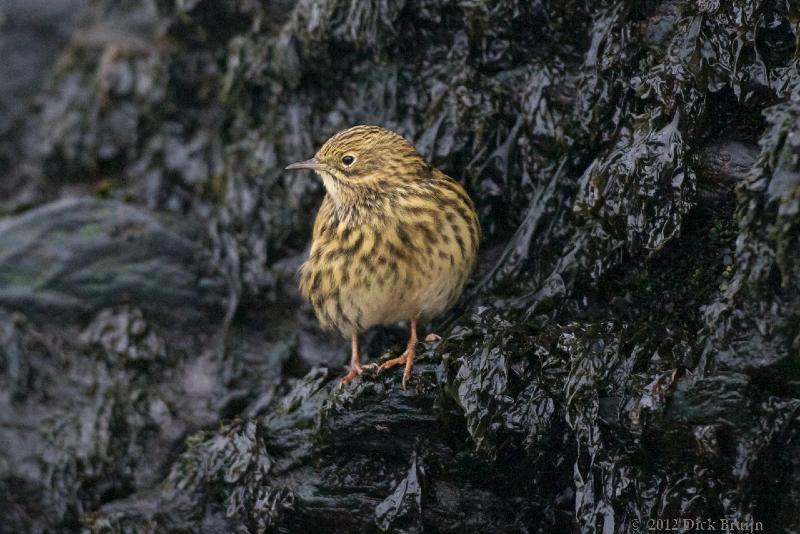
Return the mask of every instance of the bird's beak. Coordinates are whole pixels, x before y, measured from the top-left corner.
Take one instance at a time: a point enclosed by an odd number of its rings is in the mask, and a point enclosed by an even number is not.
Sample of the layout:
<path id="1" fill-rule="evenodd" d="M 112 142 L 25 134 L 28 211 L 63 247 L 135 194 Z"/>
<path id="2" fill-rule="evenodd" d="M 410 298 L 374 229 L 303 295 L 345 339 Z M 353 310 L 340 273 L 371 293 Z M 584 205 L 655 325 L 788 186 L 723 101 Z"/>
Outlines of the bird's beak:
<path id="1" fill-rule="evenodd" d="M 285 167 L 285 170 L 310 169 L 313 170 L 320 170 L 324 168 L 324 164 L 320 163 L 316 158 L 311 158 L 311 159 L 304 161 L 293 163 Z"/>

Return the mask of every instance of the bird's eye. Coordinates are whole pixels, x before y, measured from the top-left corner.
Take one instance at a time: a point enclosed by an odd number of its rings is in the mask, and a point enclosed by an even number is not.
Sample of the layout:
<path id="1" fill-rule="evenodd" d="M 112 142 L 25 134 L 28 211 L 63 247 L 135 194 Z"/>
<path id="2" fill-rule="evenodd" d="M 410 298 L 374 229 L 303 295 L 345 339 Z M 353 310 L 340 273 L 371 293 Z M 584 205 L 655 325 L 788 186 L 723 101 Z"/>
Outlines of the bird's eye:
<path id="1" fill-rule="evenodd" d="M 352 165 L 355 159 L 352 155 L 344 155 L 341 160 L 344 165 L 348 166 Z"/>

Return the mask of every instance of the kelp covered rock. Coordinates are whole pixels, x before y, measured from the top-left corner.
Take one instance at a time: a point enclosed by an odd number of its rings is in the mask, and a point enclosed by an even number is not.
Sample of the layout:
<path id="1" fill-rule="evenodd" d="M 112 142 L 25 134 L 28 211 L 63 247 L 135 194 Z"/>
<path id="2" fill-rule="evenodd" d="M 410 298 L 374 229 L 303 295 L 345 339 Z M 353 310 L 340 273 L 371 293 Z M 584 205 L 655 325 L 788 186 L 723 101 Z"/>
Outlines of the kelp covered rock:
<path id="1" fill-rule="evenodd" d="M 0 485 L 0 503 L 11 531 L 272 532 L 631 532 L 653 519 L 727 519 L 777 532 L 799 529 L 800 349 L 800 10 L 781 0 L 702 2 L 684 0 L 579 2 L 335 0 L 225 3 L 201 0 L 131 4 L 102 0 L 84 6 L 78 27 L 14 135 L 3 123 L 0 169 L 12 185 L 1 210 L 25 212 L 0 220 L 0 317 Z M 356 123 L 377 123 L 404 133 L 434 163 L 466 185 L 480 213 L 484 239 L 476 278 L 456 310 L 428 326 L 443 339 L 424 343 L 408 392 L 399 388 L 399 373 L 366 374 L 343 389 L 335 378 L 345 361 L 345 341 L 320 331 L 294 286 L 323 187 L 310 176 L 285 176 L 283 164 L 308 157 L 331 133 Z M 386 327 L 365 335 L 365 352 L 374 359 L 401 349 L 402 331 Z M 92 194 L 109 200 L 60 200 L 72 194 Z M 54 320 L 56 310 L 69 311 L 72 321 Z"/>
<path id="2" fill-rule="evenodd" d="M 202 318 L 204 306 L 210 313 L 214 306 L 213 292 L 204 290 L 200 281 L 204 273 L 197 265 L 202 251 L 192 239 L 199 234 L 189 224 L 182 228 L 168 228 L 149 212 L 123 203 L 87 198 L 61 201 L 0 222 L 0 305 L 23 310 L 27 313 L 70 318 L 105 307 L 128 303 L 148 308 L 152 311 L 186 319 Z"/>

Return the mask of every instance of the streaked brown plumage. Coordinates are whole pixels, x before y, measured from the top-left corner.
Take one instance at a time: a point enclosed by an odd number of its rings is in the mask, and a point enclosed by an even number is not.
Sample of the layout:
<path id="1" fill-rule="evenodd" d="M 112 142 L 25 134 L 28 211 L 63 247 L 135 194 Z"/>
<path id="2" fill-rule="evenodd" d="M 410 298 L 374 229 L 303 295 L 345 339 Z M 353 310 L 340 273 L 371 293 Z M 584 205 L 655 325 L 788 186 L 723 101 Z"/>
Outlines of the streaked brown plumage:
<path id="1" fill-rule="evenodd" d="M 317 318 L 324 327 L 336 329 L 352 339 L 351 371 L 342 379 L 345 384 L 362 372 L 358 350 L 358 334 L 375 325 L 409 320 L 411 332 L 406 351 L 401 355 L 380 365 L 379 370 L 404 363 L 403 388 L 408 383 L 415 355 L 417 320 L 426 320 L 443 312 L 457 300 L 473 267 L 480 236 L 479 224 L 472 201 L 458 183 L 431 165 L 400 134 L 375 126 L 356 126 L 332 136 L 311 160 L 289 165 L 286 169 L 312 169 L 321 177 L 327 192 L 317 215 L 309 258 L 300 269 L 300 290 L 311 302 Z"/>

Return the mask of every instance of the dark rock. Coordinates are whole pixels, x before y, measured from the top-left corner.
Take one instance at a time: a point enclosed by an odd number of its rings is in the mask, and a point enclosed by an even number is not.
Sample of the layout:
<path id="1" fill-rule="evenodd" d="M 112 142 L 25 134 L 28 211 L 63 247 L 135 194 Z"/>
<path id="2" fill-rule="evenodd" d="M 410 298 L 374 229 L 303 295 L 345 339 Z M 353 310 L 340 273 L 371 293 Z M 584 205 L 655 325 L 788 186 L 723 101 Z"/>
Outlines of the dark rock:
<path id="1" fill-rule="evenodd" d="M 4 313 L 0 353 L 3 373 L 0 377 L 0 441 L 4 445 L 0 460 L 4 467 L 0 483 L 4 487 L 24 487 L 31 497 L 27 504 L 18 502 L 13 491 L 0 493 L 4 504 L 19 510 L 19 517 L 8 528 L 41 531 L 47 526 L 71 530 L 79 523 L 83 511 L 97 509 L 102 504 L 157 485 L 187 434 L 212 424 L 220 416 L 212 393 L 218 390 L 222 364 L 206 334 L 197 331 L 193 345 L 148 321 L 139 309 L 121 308 L 101 311 L 82 335 L 62 327 L 63 334 L 43 334 L 35 325 L 18 315 L 9 323 Z M 20 366 L 27 371 L 24 380 L 18 379 Z"/>
<path id="2" fill-rule="evenodd" d="M 751 380 L 745 375 L 728 374 L 724 375 L 720 374 L 712 377 L 679 383 L 668 412 L 668 416 L 696 425 L 703 425 L 717 423 L 732 425 L 751 426 L 754 422 L 751 417 L 750 412 L 749 399 L 753 396 L 747 391 Z"/>
<path id="3" fill-rule="evenodd" d="M 140 310 L 124 306 L 116 310 L 108 309 L 103 310 L 87 328 L 82 337 L 82 341 L 89 346 L 94 346 L 129 363 L 147 362 L 164 359 L 166 355 L 165 343 L 154 330 L 150 329 Z"/>
<path id="4" fill-rule="evenodd" d="M 745 181 L 753 166 L 758 155 L 757 147 L 734 141 L 714 141 L 703 148 L 698 157 L 698 169 L 702 177 L 702 184 L 706 190 L 712 191 L 721 189 L 728 192 L 732 191 L 735 187 Z"/>
<path id="5" fill-rule="evenodd" d="M 423 532 L 422 488 L 424 479 L 424 472 L 418 464 L 416 454 L 412 454 L 407 475 L 399 482 L 393 492 L 375 508 L 376 524 L 381 531 L 401 530 L 407 532 Z"/>
<path id="6" fill-rule="evenodd" d="M 27 395 L 30 379 L 30 370 L 26 353 L 30 348 L 25 346 L 19 331 L 20 324 L 24 322 L 24 317 L 17 315 L 10 315 L 0 310 L 0 358 L 8 378 L 9 390 L 11 400 L 17 400 Z"/>
<path id="7" fill-rule="evenodd" d="M 85 2 L 81 0 L 36 0 L 30 1 L 8 0 L 0 8 L 0 55 L 5 58 L 0 67 L 0 135 L 19 119 L 21 113 L 30 112 L 30 98 L 35 95 L 52 63 L 58 56 L 76 24 L 77 15 Z"/>
<path id="8" fill-rule="evenodd" d="M 149 212 L 121 203 L 88 198 L 63 200 L 0 222 L 0 305 L 44 318 L 56 316 L 69 319 L 107 307 L 125 304 L 132 304 L 174 319 L 198 321 L 214 309 L 213 293 L 203 289 L 199 283 L 203 273 L 197 263 L 200 252 L 196 242 L 198 232 L 187 225 L 188 232 L 171 229 Z"/>
<path id="9" fill-rule="evenodd" d="M 18 211 L 41 201 L 43 190 L 47 188 L 42 177 L 20 172 L 20 155 L 24 153 L 29 145 L 23 132 L 37 114 L 38 94 L 48 83 L 52 66 L 56 62 L 78 24 L 81 8 L 86 4 L 85 0 L 9 0 L 0 4 L 0 56 L 3 60 L 0 64 L 0 174 L 3 178 L 0 182 L 0 214 Z"/>

